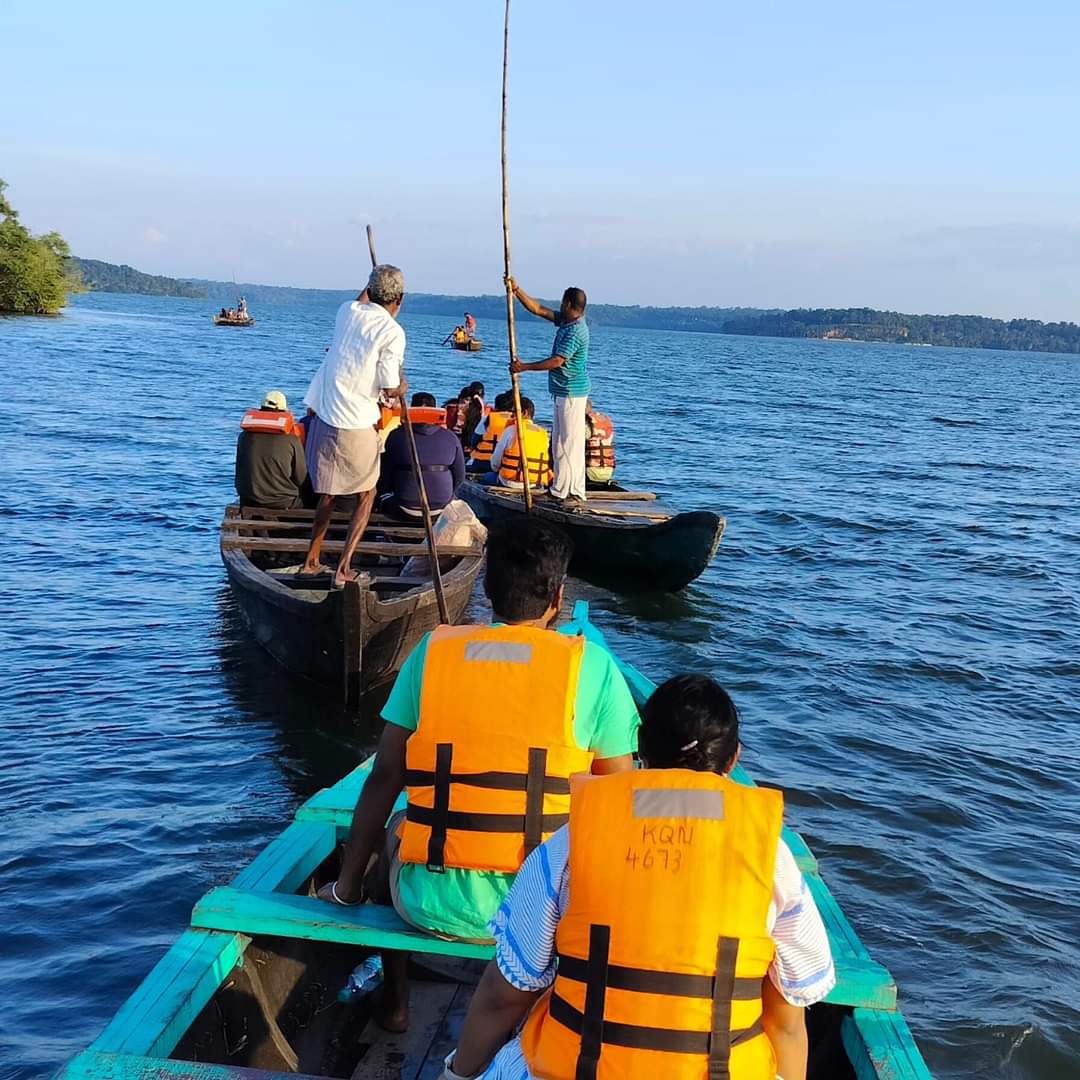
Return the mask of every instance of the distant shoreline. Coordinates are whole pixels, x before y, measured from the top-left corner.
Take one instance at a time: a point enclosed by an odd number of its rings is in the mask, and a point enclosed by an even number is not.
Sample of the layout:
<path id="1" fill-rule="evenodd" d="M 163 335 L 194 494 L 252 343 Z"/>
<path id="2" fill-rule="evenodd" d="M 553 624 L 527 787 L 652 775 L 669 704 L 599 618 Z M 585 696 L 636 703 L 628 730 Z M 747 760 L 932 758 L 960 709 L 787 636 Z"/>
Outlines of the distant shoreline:
<path id="1" fill-rule="evenodd" d="M 589 304 L 588 321 L 596 326 L 813 340 L 876 342 L 890 344 L 1080 354 L 1080 326 L 1070 322 L 1047 323 L 1028 319 L 1003 320 L 974 315 L 917 315 L 865 308 L 780 310 L 739 307 L 643 307 L 636 305 Z M 355 290 L 308 289 L 199 279 L 177 279 L 144 274 L 129 267 L 75 258 L 91 291 L 206 299 L 208 306 L 232 305 L 241 293 L 252 309 L 283 302 L 341 302 L 355 295 Z M 502 319 L 506 316 L 504 295 L 456 296 L 443 294 L 409 293 L 408 310 L 421 314 L 440 315 L 460 321 L 465 311 L 482 318 Z M 544 300 L 547 305 L 558 307 L 556 300 Z"/>

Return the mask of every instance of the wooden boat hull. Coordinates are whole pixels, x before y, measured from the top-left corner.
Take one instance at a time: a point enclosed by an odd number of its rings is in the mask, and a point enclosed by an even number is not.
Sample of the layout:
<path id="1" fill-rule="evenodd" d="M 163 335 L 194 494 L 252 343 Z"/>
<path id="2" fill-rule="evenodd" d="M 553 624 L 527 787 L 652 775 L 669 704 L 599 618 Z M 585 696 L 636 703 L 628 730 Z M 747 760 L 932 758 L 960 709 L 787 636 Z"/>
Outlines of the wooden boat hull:
<path id="1" fill-rule="evenodd" d="M 458 351 L 475 352 L 481 351 L 483 347 L 483 342 L 477 339 L 473 339 L 465 342 L 451 342 L 452 348 Z"/>
<path id="2" fill-rule="evenodd" d="M 284 583 L 284 574 L 273 574 L 252 561 L 250 553 L 229 546 L 223 534 L 221 556 L 239 612 L 256 642 L 289 671 L 326 685 L 341 687 L 345 704 L 354 705 L 361 692 L 393 676 L 421 637 L 440 623 L 436 594 L 430 580 L 388 596 L 377 587 L 384 582 L 376 578 L 373 585 L 353 582 L 338 590 L 323 588 L 300 589 Z M 462 620 L 482 563 L 482 556 L 444 558 L 443 586 L 451 623 Z"/>
<path id="3" fill-rule="evenodd" d="M 252 316 L 246 319 L 234 319 L 222 318 L 219 316 L 213 316 L 214 325 L 219 326 L 244 327 L 255 325 L 255 320 Z"/>
<path id="4" fill-rule="evenodd" d="M 717 551 L 725 526 L 725 519 L 712 512 L 698 511 L 675 514 L 664 521 L 607 516 L 600 512 L 561 509 L 544 496 L 535 497 L 532 513 L 563 528 L 575 543 L 571 572 L 590 581 L 626 590 L 678 591 L 701 575 Z M 467 480 L 457 492 L 486 523 L 503 521 L 525 512 L 523 497 Z"/>
<path id="5" fill-rule="evenodd" d="M 297 810 L 293 823 L 227 886 L 212 889 L 195 905 L 190 924 L 91 1046 L 63 1069 L 56 1080 L 281 1080 L 301 1074 L 371 1080 L 393 1076 L 421 1080 L 441 1076 L 441 1057 L 456 1043 L 479 961 L 491 955 L 491 946 L 437 938 L 404 924 L 392 910 L 370 904 L 341 908 L 313 898 L 313 889 L 336 876 L 340 846 L 347 837 L 357 798 L 370 773 L 370 759 L 332 787 L 316 794 Z M 816 902 L 830 940 L 838 981 L 825 1000 L 808 1010 L 809 1080 L 932 1080 L 896 1001 L 896 986 L 887 970 L 872 960 L 821 877 L 817 861 L 798 834 L 785 827 L 784 836 Z M 366 951 L 381 948 L 409 951 L 424 969 L 414 974 L 410 1033 L 390 1037 L 369 1023 L 369 1001 L 340 1003 L 335 993 Z M 587 605 L 578 603 L 573 622 L 562 630 L 603 644 L 603 638 L 588 619 Z M 634 668 L 617 660 L 639 706 L 656 686 Z M 737 765 L 733 778 L 749 785 L 754 781 Z"/>

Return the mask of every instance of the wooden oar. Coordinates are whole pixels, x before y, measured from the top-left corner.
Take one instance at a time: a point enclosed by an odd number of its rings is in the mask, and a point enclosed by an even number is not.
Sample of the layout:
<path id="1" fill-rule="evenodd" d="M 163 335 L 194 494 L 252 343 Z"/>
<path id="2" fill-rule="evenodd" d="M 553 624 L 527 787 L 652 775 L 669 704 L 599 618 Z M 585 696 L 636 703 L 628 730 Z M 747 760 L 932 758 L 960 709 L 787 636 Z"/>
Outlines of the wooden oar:
<path id="1" fill-rule="evenodd" d="M 511 253 L 509 211 L 507 148 L 508 80 L 508 61 L 510 0 L 505 1 L 501 133 L 502 211 L 504 248 L 504 275 L 506 286 L 506 301 L 509 350 L 511 365 L 518 359 L 514 312 L 514 297 L 511 285 Z M 511 376 L 514 414 L 517 433 L 522 486 L 526 512 L 532 512 L 532 494 L 526 454 L 525 428 L 522 408 L 518 374 L 511 367 Z"/>
<path id="2" fill-rule="evenodd" d="M 438 550 L 434 534 L 433 523 L 413 428 L 406 400 L 400 400 L 401 423 L 406 436 L 420 500 L 422 516 L 427 542 L 433 582 L 441 624 L 449 624 L 450 620 L 442 581 Z M 372 225 L 368 224 L 366 228 L 370 255 L 373 270 L 377 265 Z"/>

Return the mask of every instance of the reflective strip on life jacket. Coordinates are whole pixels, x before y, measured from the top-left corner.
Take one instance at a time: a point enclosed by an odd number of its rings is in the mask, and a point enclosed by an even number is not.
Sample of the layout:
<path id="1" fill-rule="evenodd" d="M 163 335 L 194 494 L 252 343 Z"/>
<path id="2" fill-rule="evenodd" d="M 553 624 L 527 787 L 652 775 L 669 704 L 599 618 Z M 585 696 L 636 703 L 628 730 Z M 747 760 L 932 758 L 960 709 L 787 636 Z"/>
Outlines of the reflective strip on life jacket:
<path id="1" fill-rule="evenodd" d="M 614 433 L 612 421 L 607 415 L 593 412 L 589 417 L 591 432 L 586 441 L 586 467 L 596 469 L 606 468 L 615 469 Z"/>
<path id="2" fill-rule="evenodd" d="M 557 1080 L 600 1080 L 662 1076 L 666 1080 L 702 1080 L 706 1077 L 751 1080 L 775 1076 L 775 1053 L 762 1028 L 761 986 L 775 951 L 767 923 L 783 808 L 779 792 L 743 786 L 714 774 L 672 769 L 573 779 L 569 836 L 569 904 L 555 935 L 559 961 L 553 989 L 533 1008 L 520 1039 L 531 1074 Z"/>
<path id="3" fill-rule="evenodd" d="M 547 431 L 526 419 L 525 441 L 527 468 L 530 485 L 536 487 L 547 486 L 553 481 L 553 474 L 551 464 L 550 441 Z M 519 439 L 515 428 L 515 433 L 505 451 L 500 465 L 499 476 L 505 481 L 522 483 Z"/>
<path id="4" fill-rule="evenodd" d="M 245 412 L 240 425 L 242 430 L 256 432 L 302 436 L 303 430 L 301 426 L 296 423 L 291 412 L 286 411 L 249 409 Z"/>
<path id="5" fill-rule="evenodd" d="M 489 414 L 486 428 L 484 434 L 472 453 L 471 462 L 486 462 L 490 461 L 499 438 L 512 419 L 512 413 L 501 411 L 494 411 Z"/>
<path id="6" fill-rule="evenodd" d="M 590 769 L 593 754 L 576 746 L 573 728 L 574 708 L 584 640 L 533 627 L 440 626 L 430 636 L 424 660 L 419 723 L 406 745 L 407 810 L 401 833 L 400 860 L 438 870 L 449 867 L 515 873 L 528 853 L 568 820 L 570 775 Z M 461 703 L 485 700 L 498 705 L 479 712 L 461 708 Z"/>

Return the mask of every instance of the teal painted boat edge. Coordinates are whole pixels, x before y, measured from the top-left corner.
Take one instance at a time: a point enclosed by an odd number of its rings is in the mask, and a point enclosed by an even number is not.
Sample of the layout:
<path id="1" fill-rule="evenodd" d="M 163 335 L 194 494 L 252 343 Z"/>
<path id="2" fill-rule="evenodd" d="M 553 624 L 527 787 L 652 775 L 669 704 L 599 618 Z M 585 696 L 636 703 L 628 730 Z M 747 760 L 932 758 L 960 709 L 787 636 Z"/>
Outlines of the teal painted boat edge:
<path id="1" fill-rule="evenodd" d="M 266 846 L 254 860 L 233 879 L 233 886 L 240 889 L 295 892 L 333 851 L 337 843 L 337 830 L 333 823 L 327 821 L 299 822 L 295 821 Z"/>
<path id="2" fill-rule="evenodd" d="M 239 932 L 250 935 L 267 935 L 362 946 L 374 949 L 386 949 L 489 960 L 493 954 L 493 944 L 478 944 L 443 939 L 408 925 L 390 908 L 368 903 L 353 907 L 335 906 L 314 898 L 273 892 L 255 893 L 229 887 L 219 887 L 208 892 L 194 908 L 191 925 L 205 929 Z"/>
<path id="3" fill-rule="evenodd" d="M 294 1073 L 284 1074 L 263 1070 L 107 1052 L 86 1051 L 69 1062 L 57 1076 L 55 1080 L 280 1080 L 319 1080 L 311 1075 Z"/>
<path id="4" fill-rule="evenodd" d="M 180 936 L 124 1003 L 89 1049 L 98 1051 L 167 1056 L 225 979 L 241 961 L 250 938 L 234 932 L 218 934 L 190 928 Z"/>
<path id="5" fill-rule="evenodd" d="M 842 1021 L 841 1034 L 843 1044 L 856 1076 L 857 1080 L 932 1080 L 932 1076 L 902 1014 L 863 1009 L 856 1009 Z"/>

